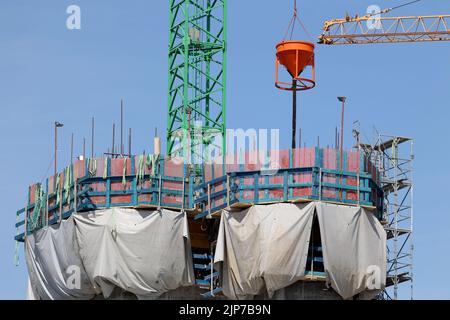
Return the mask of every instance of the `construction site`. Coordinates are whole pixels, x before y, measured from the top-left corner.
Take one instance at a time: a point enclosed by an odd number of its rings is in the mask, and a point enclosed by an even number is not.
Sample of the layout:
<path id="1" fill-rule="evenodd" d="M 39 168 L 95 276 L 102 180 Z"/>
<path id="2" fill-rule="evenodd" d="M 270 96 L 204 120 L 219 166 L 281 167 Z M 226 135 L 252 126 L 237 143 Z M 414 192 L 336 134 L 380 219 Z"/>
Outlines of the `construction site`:
<path id="1" fill-rule="evenodd" d="M 302 1 L 279 2 L 293 15 L 286 17 L 286 32 L 277 39 L 270 37 L 266 40 L 273 49 L 273 73 L 267 75 L 277 93 L 292 100 L 291 104 L 279 106 L 271 117 L 278 116 L 290 131 L 289 148 L 283 148 L 277 131 L 233 130 L 227 125 L 228 109 L 245 107 L 228 104 L 227 68 L 236 62 L 229 58 L 228 22 L 233 13 L 228 7 L 228 0 L 169 0 L 166 5 L 169 12 L 168 31 L 167 111 L 158 115 L 166 120 L 167 128 L 155 130 L 151 150 L 137 153 L 133 150 L 134 130 L 125 128 L 124 119 L 127 114 L 126 96 L 113 111 L 121 114 L 120 122 L 105 134 L 112 143 L 106 146 L 96 145 L 96 125 L 101 119 L 89 118 L 91 133 L 83 140 L 81 155 L 74 151 L 73 133 L 70 150 L 70 163 L 61 163 L 58 135 L 65 127 L 63 122 L 54 121 L 54 140 L 53 173 L 40 182 L 31 184 L 27 190 L 15 190 L 27 194 L 27 203 L 17 203 L 14 241 L 23 248 L 29 277 L 28 298 L 39 300 L 137 299 L 142 300 L 374 300 L 414 299 L 414 245 L 413 238 L 415 137 L 404 136 L 394 124 L 389 133 L 377 132 L 368 139 L 358 121 L 347 123 L 352 90 L 334 97 L 340 116 L 339 123 L 329 129 L 331 138 L 318 137 L 313 143 L 307 142 L 300 122 L 321 120 L 302 118 L 305 94 L 313 95 L 326 68 L 321 69 L 315 54 L 318 48 L 325 47 L 331 55 L 335 47 L 386 46 L 427 46 L 429 42 L 450 41 L 450 14 L 400 16 L 403 9 L 412 8 L 420 14 L 420 1 L 397 2 L 390 8 L 324 21 L 322 31 L 314 30 L 313 42 L 308 38 L 310 31 L 303 21 Z M 389 115 L 374 115 L 375 121 L 383 122 Z M 256 120 L 249 119 L 249 127 L 259 127 Z M 163 59 L 154 55 L 148 59 Z"/>

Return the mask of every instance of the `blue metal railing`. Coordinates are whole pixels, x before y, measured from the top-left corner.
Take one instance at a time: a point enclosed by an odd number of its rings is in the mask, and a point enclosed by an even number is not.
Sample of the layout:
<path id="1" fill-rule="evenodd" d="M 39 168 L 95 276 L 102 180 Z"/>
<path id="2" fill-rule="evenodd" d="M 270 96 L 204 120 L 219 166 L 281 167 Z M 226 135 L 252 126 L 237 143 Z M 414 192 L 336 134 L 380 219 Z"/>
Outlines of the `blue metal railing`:
<path id="1" fill-rule="evenodd" d="M 193 203 L 201 208 L 201 212 L 194 219 L 200 219 L 217 212 L 236 203 L 252 205 L 257 204 L 302 200 L 317 200 L 357 205 L 373 206 L 382 211 L 382 191 L 372 180 L 372 176 L 366 173 L 341 172 L 337 170 L 325 170 L 319 167 L 311 167 L 307 168 L 295 168 L 281 169 L 269 175 L 264 171 L 231 172 L 227 175 L 194 187 L 194 192 L 198 194 Z M 295 182 L 295 177 L 304 174 L 310 175 L 310 182 Z M 332 183 L 324 181 L 324 175 L 334 176 L 338 182 Z M 359 185 L 350 185 L 347 178 L 359 179 Z M 356 200 L 348 199 L 347 195 L 350 191 L 356 196 Z M 303 190 L 306 195 L 295 195 L 297 190 Z M 334 198 L 327 195 L 326 190 L 331 191 L 327 194 L 335 194 Z M 341 179 L 343 183 L 339 183 Z"/>
<path id="2" fill-rule="evenodd" d="M 48 204 L 37 228 L 53 224 L 68 217 L 75 212 L 120 207 L 137 207 L 141 206 L 160 207 L 177 210 L 199 210 L 200 212 L 194 219 L 201 219 L 238 203 L 248 205 L 303 200 L 317 201 L 317 200 L 356 205 L 375 206 L 381 213 L 383 209 L 383 192 L 369 173 L 363 172 L 359 173 L 326 169 L 319 166 L 303 168 L 288 168 L 275 171 L 244 171 L 244 165 L 239 168 L 243 171 L 231 172 L 219 177 L 212 177 L 210 181 L 205 181 L 204 173 L 206 165 L 200 170 L 204 172 L 199 184 L 194 184 L 198 179 L 198 175 L 189 177 L 187 164 L 184 168 L 185 177 L 175 177 L 164 174 L 164 158 L 159 159 L 157 175 L 144 174 L 141 178 L 136 174 L 135 157 L 131 157 L 131 173 L 125 176 L 112 176 L 110 167 L 105 177 L 90 176 L 88 164 L 86 160 L 85 176 L 72 183 L 67 190 L 58 189 L 54 180 L 51 194 L 48 178 L 45 187 Z M 27 207 L 18 211 L 16 228 L 21 229 L 16 236 L 16 240 L 23 241 L 26 225 L 25 216 L 29 217 L 36 205 L 31 203 L 29 194 Z M 126 182 L 121 190 L 112 190 L 121 182 Z M 296 178 L 303 175 L 309 178 L 296 182 Z M 349 192 L 356 196 L 356 200 L 348 197 Z M 316 161 L 319 165 L 322 161 L 320 157 Z M 126 199 L 126 201 L 117 201 L 117 199 Z M 27 234 L 35 231 L 30 229 Z M 359 184 L 355 184 L 359 177 Z"/>

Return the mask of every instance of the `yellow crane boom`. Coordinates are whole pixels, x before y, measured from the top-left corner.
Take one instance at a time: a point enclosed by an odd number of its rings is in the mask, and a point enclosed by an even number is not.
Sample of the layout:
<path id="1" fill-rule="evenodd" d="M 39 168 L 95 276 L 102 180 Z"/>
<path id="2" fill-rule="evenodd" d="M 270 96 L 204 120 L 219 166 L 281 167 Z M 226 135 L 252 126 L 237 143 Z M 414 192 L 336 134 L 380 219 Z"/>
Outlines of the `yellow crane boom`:
<path id="1" fill-rule="evenodd" d="M 344 19 L 338 19 L 324 22 L 323 34 L 319 37 L 318 43 L 327 45 L 350 44 L 392 43 L 413 42 L 446 41 L 450 41 L 450 15 L 411 16 L 397 17 L 376 17 L 373 15 L 368 15 L 361 17 L 347 17 Z M 388 10 L 386 10 L 379 13 L 384 13 Z"/>

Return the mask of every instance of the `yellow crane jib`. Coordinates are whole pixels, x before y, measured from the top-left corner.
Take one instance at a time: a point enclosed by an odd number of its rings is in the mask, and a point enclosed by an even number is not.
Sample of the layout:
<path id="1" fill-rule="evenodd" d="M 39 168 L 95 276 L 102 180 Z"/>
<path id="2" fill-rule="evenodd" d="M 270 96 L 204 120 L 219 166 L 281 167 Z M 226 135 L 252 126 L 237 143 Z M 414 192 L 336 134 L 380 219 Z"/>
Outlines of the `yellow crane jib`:
<path id="1" fill-rule="evenodd" d="M 450 15 L 409 16 L 397 17 L 381 17 L 380 15 L 391 11 L 393 9 L 385 9 L 375 15 L 371 14 L 363 16 L 347 17 L 343 19 L 337 19 L 324 22 L 323 32 L 318 41 L 319 44 L 335 45 L 342 44 L 360 44 L 383 43 L 419 42 L 442 41 L 450 41 Z"/>

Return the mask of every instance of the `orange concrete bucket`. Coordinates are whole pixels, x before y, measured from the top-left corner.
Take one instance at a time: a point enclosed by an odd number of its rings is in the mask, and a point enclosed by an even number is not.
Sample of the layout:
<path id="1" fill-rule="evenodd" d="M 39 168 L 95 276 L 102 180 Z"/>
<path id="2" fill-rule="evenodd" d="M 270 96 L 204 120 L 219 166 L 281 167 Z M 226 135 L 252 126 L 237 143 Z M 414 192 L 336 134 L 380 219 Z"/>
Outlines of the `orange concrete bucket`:
<path id="1" fill-rule="evenodd" d="M 283 83 L 278 80 L 278 69 L 280 64 L 284 66 L 294 80 L 298 80 L 299 82 L 303 82 L 303 87 L 295 90 L 305 90 L 310 89 L 315 86 L 315 80 L 314 51 L 315 47 L 313 43 L 301 41 L 283 41 L 276 46 L 277 51 L 276 55 L 277 59 L 276 83 L 278 88 L 289 90 L 291 90 L 284 85 L 292 85 L 292 83 Z M 313 73 L 312 78 L 302 78 L 300 76 L 309 65 L 313 68 Z"/>

